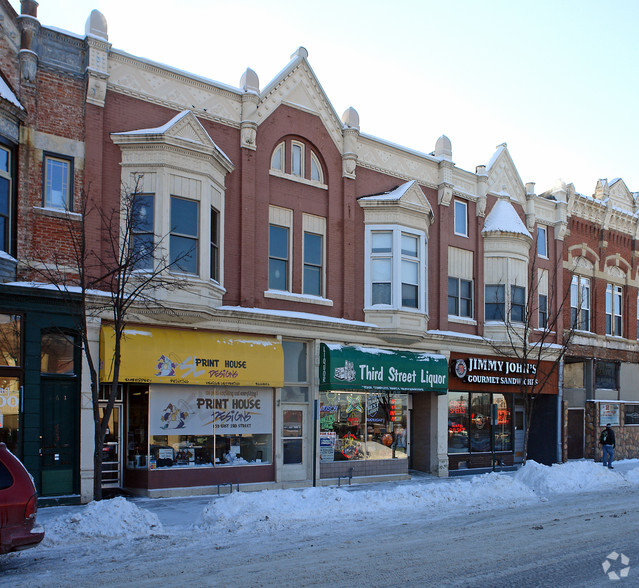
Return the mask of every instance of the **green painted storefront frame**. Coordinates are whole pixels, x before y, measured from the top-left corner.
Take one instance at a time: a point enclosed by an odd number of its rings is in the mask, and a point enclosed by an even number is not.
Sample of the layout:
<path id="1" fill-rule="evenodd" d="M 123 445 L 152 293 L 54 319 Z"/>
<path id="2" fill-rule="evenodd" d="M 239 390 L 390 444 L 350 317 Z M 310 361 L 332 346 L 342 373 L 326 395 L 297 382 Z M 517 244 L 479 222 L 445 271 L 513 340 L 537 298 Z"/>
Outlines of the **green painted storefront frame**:
<path id="1" fill-rule="evenodd" d="M 42 384 L 40 347 L 42 332 L 64 332 L 77 334 L 77 322 L 71 313 L 70 302 L 57 291 L 42 288 L 15 286 L 0 284 L 0 313 L 22 315 L 22 387 L 18 456 L 33 477 L 40 498 L 42 494 L 41 439 L 43 422 L 47 415 L 42 415 Z M 66 497 L 63 502 L 79 502 L 80 490 L 80 397 L 82 353 L 79 344 L 75 351 L 76 375 L 61 378 L 68 382 L 75 382 L 73 409 L 73 416 L 75 445 L 73 460 L 73 483 L 72 494 L 78 498 Z"/>
<path id="2" fill-rule="evenodd" d="M 406 351 L 381 349 L 369 347 L 349 346 L 334 344 L 320 343 L 320 391 L 335 390 L 384 390 L 402 392 L 434 392 L 441 396 L 448 393 L 448 361 L 443 355 Z"/>

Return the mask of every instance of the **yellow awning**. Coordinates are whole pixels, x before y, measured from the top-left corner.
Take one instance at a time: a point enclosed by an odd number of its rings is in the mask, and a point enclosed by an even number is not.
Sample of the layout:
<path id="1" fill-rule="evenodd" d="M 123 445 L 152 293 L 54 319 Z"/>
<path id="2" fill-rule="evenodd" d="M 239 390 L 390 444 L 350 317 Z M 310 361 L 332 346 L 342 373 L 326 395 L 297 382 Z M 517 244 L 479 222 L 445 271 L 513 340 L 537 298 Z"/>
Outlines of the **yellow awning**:
<path id="1" fill-rule="evenodd" d="M 282 387 L 284 375 L 282 345 L 275 337 L 220 333 L 216 332 L 140 326 L 130 326 L 125 330 L 121 345 L 120 382 L 137 383 L 192 384 L 202 385 Z M 102 326 L 100 342 L 100 382 L 110 382 L 112 377 L 114 346 L 114 328 Z"/>

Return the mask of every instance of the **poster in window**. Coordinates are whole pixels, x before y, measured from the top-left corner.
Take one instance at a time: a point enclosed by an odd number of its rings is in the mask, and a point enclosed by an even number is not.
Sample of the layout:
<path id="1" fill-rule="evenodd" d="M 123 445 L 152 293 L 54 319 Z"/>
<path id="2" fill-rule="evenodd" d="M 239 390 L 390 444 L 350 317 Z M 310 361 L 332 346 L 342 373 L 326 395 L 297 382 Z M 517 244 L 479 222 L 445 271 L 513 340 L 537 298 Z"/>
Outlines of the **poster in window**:
<path id="1" fill-rule="evenodd" d="M 599 422 L 602 427 L 608 424 L 612 426 L 619 426 L 620 422 L 620 407 L 619 403 L 600 403 L 600 408 Z"/>

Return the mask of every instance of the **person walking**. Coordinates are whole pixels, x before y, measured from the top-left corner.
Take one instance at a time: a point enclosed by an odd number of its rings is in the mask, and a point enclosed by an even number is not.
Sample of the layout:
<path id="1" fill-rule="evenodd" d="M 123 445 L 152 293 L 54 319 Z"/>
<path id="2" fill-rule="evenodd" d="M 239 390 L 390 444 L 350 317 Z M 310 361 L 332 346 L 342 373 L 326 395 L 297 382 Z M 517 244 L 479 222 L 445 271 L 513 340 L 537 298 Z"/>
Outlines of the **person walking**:
<path id="1" fill-rule="evenodd" d="M 600 435 L 599 444 L 602 445 L 603 455 L 603 466 L 614 470 L 612 464 L 614 457 L 614 449 L 616 445 L 614 432 L 612 429 L 610 424 L 607 424 L 605 428 Z"/>

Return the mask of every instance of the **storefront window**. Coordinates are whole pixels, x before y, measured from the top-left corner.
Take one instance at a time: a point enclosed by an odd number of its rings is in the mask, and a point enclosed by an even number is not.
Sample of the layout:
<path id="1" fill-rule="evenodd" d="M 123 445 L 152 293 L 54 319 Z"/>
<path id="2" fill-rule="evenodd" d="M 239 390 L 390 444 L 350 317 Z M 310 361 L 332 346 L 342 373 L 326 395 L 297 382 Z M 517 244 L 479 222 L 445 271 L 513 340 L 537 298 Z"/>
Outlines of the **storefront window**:
<path id="1" fill-rule="evenodd" d="M 492 451 L 491 440 L 491 430 L 494 436 L 494 450 L 499 452 L 512 451 L 513 434 L 512 423 L 512 396 L 496 393 L 483 393 L 449 392 L 448 397 L 448 453 L 488 452 Z M 491 413 L 492 403 L 497 405 L 497 421 L 492 424 Z"/>
<path id="2" fill-rule="evenodd" d="M 624 407 L 624 425 L 639 425 L 639 404 L 626 404 Z"/>
<path id="3" fill-rule="evenodd" d="M 10 315 L 0 314 L 0 366 L 16 367 L 21 365 L 21 317 L 17 315 Z"/>
<path id="4" fill-rule="evenodd" d="M 272 463 L 273 392 L 269 389 L 207 387 L 201 386 L 151 385 L 149 397 L 149 429 L 150 433 L 149 460 L 149 469 L 183 466 L 229 466 Z"/>
<path id="5" fill-rule="evenodd" d="M 448 449 L 449 453 L 466 453 L 469 449 L 469 440 L 468 433 L 469 429 L 468 410 L 468 393 L 452 392 L 448 394 Z"/>
<path id="6" fill-rule="evenodd" d="M 497 405 L 497 422 L 493 424 L 493 430 L 495 442 L 495 451 L 512 451 L 512 438 L 511 407 L 505 395 L 501 394 L 493 394 L 493 403 Z"/>
<path id="7" fill-rule="evenodd" d="M 148 464 L 148 421 L 149 399 L 148 387 L 144 386 L 130 386 L 128 400 L 127 465 L 130 468 L 146 468 Z"/>
<path id="8" fill-rule="evenodd" d="M 491 450 L 490 430 L 490 413 L 491 407 L 490 398 L 490 394 L 486 393 L 482 394 L 471 394 L 471 450 L 479 452 L 487 452 Z"/>
<path id="9" fill-rule="evenodd" d="M 17 453 L 18 443 L 20 400 L 20 387 L 18 378 L 0 377 L 0 442 L 4 442 L 12 452 Z"/>
<path id="10" fill-rule="evenodd" d="M 320 458 L 321 462 L 353 460 L 407 458 L 407 394 L 395 394 L 388 392 L 330 392 L 321 392 L 320 399 Z"/>

